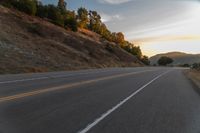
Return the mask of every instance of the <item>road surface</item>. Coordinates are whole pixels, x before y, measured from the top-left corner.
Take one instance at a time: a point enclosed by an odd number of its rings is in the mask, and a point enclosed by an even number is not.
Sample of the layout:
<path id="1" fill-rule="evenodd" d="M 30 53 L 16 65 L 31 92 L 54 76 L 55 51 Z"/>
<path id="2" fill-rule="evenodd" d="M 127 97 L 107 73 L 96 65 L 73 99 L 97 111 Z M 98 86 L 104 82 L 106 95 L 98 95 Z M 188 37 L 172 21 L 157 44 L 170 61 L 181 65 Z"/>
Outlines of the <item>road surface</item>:
<path id="1" fill-rule="evenodd" d="M 0 133 L 87 133 L 200 133 L 200 95 L 194 90 L 198 89 L 182 73 L 183 69 L 175 68 L 159 68 L 143 67 L 141 68 L 118 68 L 102 69 L 86 70 L 71 72 L 57 72 L 34 74 L 4 75 L 0 76 Z"/>

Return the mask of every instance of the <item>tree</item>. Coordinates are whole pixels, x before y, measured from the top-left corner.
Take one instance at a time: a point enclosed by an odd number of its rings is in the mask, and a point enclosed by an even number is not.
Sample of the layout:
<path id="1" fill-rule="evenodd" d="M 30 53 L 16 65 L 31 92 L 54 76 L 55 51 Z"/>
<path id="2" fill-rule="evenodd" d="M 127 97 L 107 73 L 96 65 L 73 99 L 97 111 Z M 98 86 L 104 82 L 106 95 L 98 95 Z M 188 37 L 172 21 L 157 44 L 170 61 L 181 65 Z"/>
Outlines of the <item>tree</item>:
<path id="1" fill-rule="evenodd" d="M 87 10 L 87 9 L 80 7 L 82 8 L 79 8 L 77 12 L 78 14 L 77 13 L 78 19 L 78 23 L 80 28 L 87 28 L 88 22 L 89 22 L 88 15 L 89 14 Z"/>
<path id="2" fill-rule="evenodd" d="M 122 32 L 118 32 L 117 34 L 116 32 L 116 43 L 123 45 L 122 44 L 124 43 L 125 39 L 124 38 L 124 34 Z"/>
<path id="3" fill-rule="evenodd" d="M 69 28 L 73 31 L 75 32 L 78 31 L 78 25 L 76 19 L 76 15 L 74 11 L 70 12 L 72 11 L 66 11 L 64 24 L 65 26 L 65 28 Z"/>
<path id="4" fill-rule="evenodd" d="M 48 7 L 47 11 L 48 9 L 48 14 L 47 18 L 53 20 L 51 21 L 55 24 L 63 27 L 64 25 L 64 18 L 60 11 L 56 6 L 52 5 L 48 5 L 47 9 Z"/>
<path id="5" fill-rule="evenodd" d="M 143 58 L 142 57 L 142 52 L 139 46 L 134 46 L 132 43 L 131 45 L 131 53 L 137 57 L 139 59 Z"/>
<path id="6" fill-rule="evenodd" d="M 127 41 L 124 41 L 123 45 L 120 45 L 121 48 L 135 56 L 140 60 L 142 60 L 142 52 L 139 46 L 133 46 L 135 45 Z"/>
<path id="7" fill-rule="evenodd" d="M 101 16 L 95 11 L 90 11 L 89 14 L 89 22 L 90 20 L 89 25 L 89 29 L 99 34 L 103 35 L 102 30 L 102 28 L 106 28 L 107 29 L 105 25 L 101 22 Z"/>
<path id="8" fill-rule="evenodd" d="M 140 61 L 146 65 L 150 65 L 150 62 L 148 57 L 147 56 L 144 56 L 140 59 L 142 60 Z"/>
<path id="9" fill-rule="evenodd" d="M 65 14 L 66 10 L 67 3 L 63 0 L 59 0 L 58 3 L 57 7 L 59 7 L 57 8 L 61 10 L 59 11 L 63 14 Z"/>
<path id="10" fill-rule="evenodd" d="M 165 56 L 161 56 L 163 57 L 160 57 L 159 61 L 158 59 L 158 64 L 162 66 L 165 66 L 169 64 L 173 63 L 173 59 L 170 58 Z"/>
<path id="11" fill-rule="evenodd" d="M 113 42 L 113 40 L 112 33 L 107 29 L 106 29 L 103 35 L 102 36 L 102 37 L 111 42 Z"/>
<path id="12" fill-rule="evenodd" d="M 40 2 L 38 2 L 37 7 L 36 17 L 37 16 L 43 18 L 47 18 L 48 16 L 48 6 L 45 5 L 45 6 Z"/>
<path id="13" fill-rule="evenodd" d="M 35 15 L 37 10 L 37 0 L 12 0 L 10 3 L 10 5 L 18 10 L 26 13 L 30 15 Z"/>

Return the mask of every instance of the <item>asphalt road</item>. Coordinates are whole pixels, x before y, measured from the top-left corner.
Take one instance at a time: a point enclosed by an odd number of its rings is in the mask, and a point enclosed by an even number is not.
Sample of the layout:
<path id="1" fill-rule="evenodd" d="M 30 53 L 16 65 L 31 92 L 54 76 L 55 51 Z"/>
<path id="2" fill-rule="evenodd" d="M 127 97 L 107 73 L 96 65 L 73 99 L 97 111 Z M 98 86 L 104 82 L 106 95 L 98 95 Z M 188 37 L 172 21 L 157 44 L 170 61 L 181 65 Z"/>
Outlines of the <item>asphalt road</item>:
<path id="1" fill-rule="evenodd" d="M 172 133 L 200 133 L 200 95 L 194 90 L 198 89 L 182 74 L 183 69 L 175 68 L 159 68 L 144 67 L 140 68 L 117 68 L 105 69 L 87 70 L 71 72 L 58 72 L 35 74 L 5 75 L 0 76 L 0 133 L 88 133 Z"/>

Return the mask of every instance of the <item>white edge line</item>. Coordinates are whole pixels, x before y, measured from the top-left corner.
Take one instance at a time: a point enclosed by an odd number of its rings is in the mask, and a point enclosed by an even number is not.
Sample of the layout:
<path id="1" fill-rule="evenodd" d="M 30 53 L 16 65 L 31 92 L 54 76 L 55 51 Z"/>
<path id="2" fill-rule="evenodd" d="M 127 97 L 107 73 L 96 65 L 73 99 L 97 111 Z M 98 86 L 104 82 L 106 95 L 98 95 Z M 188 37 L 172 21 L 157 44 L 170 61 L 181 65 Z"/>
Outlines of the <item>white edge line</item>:
<path id="1" fill-rule="evenodd" d="M 77 132 L 80 133 L 86 133 L 96 125 L 109 115 L 114 111 L 117 109 L 130 99 L 145 88 L 146 87 L 152 83 L 159 78 L 171 71 L 171 70 L 168 71 L 163 73 L 159 75 L 150 81 L 146 84 L 144 85 L 136 91 L 126 98 L 119 103 L 115 106 L 103 114 L 99 118 L 95 119 L 96 120 L 88 125 L 87 126 L 87 127 Z"/>

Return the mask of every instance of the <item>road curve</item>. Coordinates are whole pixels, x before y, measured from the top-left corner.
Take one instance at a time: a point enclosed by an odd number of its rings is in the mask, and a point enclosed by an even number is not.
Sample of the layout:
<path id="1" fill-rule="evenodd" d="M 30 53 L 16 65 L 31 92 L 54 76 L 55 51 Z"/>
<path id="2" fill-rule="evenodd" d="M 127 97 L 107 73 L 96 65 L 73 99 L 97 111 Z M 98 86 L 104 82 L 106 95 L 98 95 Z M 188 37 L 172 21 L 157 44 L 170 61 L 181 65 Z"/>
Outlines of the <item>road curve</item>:
<path id="1" fill-rule="evenodd" d="M 99 69 L 68 72 L 58 72 L 34 74 L 6 75 L 0 76 L 0 133 L 77 133 L 75 132 L 84 133 L 144 133 L 200 133 L 200 95 L 194 90 L 198 89 L 182 74 L 183 69 L 174 68 L 148 67 L 136 68 L 121 68 Z"/>

